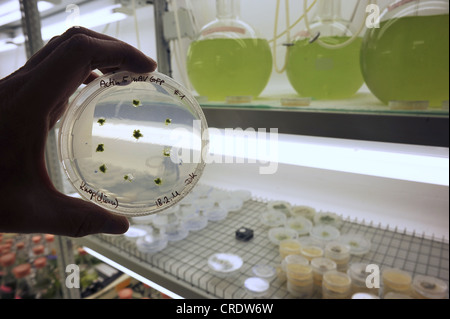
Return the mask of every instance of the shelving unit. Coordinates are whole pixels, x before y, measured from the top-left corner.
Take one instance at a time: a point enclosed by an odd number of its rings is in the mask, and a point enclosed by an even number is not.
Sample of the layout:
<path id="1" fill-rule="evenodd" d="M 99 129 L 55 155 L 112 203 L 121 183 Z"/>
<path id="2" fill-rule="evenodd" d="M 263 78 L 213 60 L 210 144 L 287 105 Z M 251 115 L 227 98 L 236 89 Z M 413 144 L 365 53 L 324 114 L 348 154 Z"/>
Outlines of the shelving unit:
<path id="1" fill-rule="evenodd" d="M 266 203 L 263 199 L 255 198 L 246 202 L 240 211 L 231 213 L 222 221 L 208 223 L 207 227 L 200 231 L 190 232 L 187 238 L 178 242 L 170 242 L 163 251 L 153 254 L 141 253 L 134 243 L 128 240 L 124 236 L 98 235 L 77 239 L 78 244 L 84 245 L 162 286 L 185 298 L 223 298 L 240 299 L 253 298 L 246 291 L 243 285 L 245 279 L 253 276 L 252 267 L 258 264 L 266 264 L 277 268 L 281 262 L 278 248 L 268 240 L 268 228 L 260 223 L 260 213 L 265 209 Z M 353 233 L 362 235 L 371 242 L 371 250 L 363 256 L 352 256 L 351 262 L 364 262 L 377 265 L 382 269 L 386 267 L 400 268 L 414 275 L 421 274 L 436 277 L 449 283 L 449 242 L 438 238 L 429 238 L 422 234 L 410 233 L 403 229 L 382 227 L 379 225 L 367 224 L 360 220 L 350 220 L 346 219 L 340 229 L 341 234 Z M 217 277 L 209 271 L 207 263 L 208 257 L 218 252 L 231 253 L 241 256 L 244 261 L 244 265 L 236 276 L 225 278 Z M 266 298 L 293 298 L 287 290 L 285 281 L 276 277 L 270 280 L 270 288 Z M 242 226 L 253 229 L 255 237 L 248 242 L 242 242 L 235 239 L 235 231 Z"/>
<path id="2" fill-rule="evenodd" d="M 276 266 L 280 263 L 279 251 L 267 238 L 267 229 L 259 223 L 258 215 L 265 205 L 265 199 L 254 198 L 245 204 L 241 211 L 230 214 L 226 220 L 219 222 L 210 222 L 204 230 L 193 232 L 183 241 L 170 243 L 166 249 L 154 255 L 150 255 L 139 252 L 136 247 L 122 236 L 95 235 L 73 240 L 79 244 L 88 247 L 107 259 L 186 298 L 250 298 L 243 288 L 243 280 L 252 275 L 251 268 L 259 262 Z M 318 103 L 313 101 L 310 107 L 281 107 L 279 97 L 257 100 L 249 104 L 234 105 L 201 102 L 209 127 L 230 128 L 278 128 L 280 133 L 394 143 L 400 143 L 449 148 L 449 123 L 448 110 L 394 111 L 381 106 L 371 94 L 361 94 L 350 100 L 336 102 Z M 435 276 L 449 283 L 449 244 L 447 239 L 435 238 L 397 228 L 391 228 L 375 224 L 368 224 L 359 220 L 345 220 L 340 233 L 362 233 L 372 242 L 372 250 L 363 257 L 353 257 L 351 261 L 361 261 L 391 267 L 399 267 L 414 274 L 422 274 Z M 236 278 L 219 278 L 210 273 L 206 263 L 209 256 L 218 251 L 237 253 L 244 259 L 244 265 Z M 47 152 L 47 160 L 50 174 L 57 187 L 61 189 L 61 173 L 56 155 L 56 139 L 52 131 Z M 158 42 L 157 58 L 160 72 L 171 75 L 170 52 L 167 42 L 161 36 L 157 36 Z M 59 264 L 73 263 L 71 238 L 58 237 L 57 242 L 60 254 Z M 283 281 L 274 277 L 267 298 L 291 298 Z M 154 5 L 156 32 L 163 35 L 161 14 L 167 9 L 166 0 L 144 1 Z M 252 228 L 256 235 L 250 242 L 237 242 L 233 234 L 241 226 Z M 65 290 L 65 298 L 79 298 L 75 290 Z M 40 36 L 30 32 L 27 41 L 35 41 Z M 27 19 L 38 21 L 39 15 Z"/>

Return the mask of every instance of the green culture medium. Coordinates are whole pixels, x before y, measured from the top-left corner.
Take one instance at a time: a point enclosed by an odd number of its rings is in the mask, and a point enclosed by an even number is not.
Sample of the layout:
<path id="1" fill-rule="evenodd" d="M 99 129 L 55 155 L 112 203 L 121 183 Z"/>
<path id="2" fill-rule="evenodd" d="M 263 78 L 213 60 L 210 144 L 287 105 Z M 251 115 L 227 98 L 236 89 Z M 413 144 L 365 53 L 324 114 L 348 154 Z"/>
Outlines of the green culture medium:
<path id="1" fill-rule="evenodd" d="M 272 56 L 270 47 L 266 39 L 241 39 L 219 38 L 202 40 L 192 42 L 188 50 L 187 63 L 187 69 L 189 78 L 196 91 L 202 96 L 207 96 L 209 100 L 216 100 L 221 101 L 225 100 L 227 96 L 251 96 L 255 98 L 259 96 L 266 86 L 269 80 L 272 69 Z"/>

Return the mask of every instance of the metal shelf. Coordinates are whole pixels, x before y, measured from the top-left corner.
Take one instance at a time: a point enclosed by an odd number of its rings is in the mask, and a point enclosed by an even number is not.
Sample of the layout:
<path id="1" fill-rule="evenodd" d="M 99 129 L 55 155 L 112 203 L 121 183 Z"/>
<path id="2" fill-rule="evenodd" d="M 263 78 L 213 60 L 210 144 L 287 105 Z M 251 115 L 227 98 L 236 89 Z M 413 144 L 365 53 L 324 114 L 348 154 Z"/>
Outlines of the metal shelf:
<path id="1" fill-rule="evenodd" d="M 134 244 L 123 236 L 98 235 L 82 238 L 77 241 L 138 274 L 164 287 L 185 298 L 215 298 L 238 299 L 253 298 L 244 290 L 243 283 L 246 278 L 254 276 L 251 268 L 257 264 L 266 264 L 277 267 L 281 261 L 277 247 L 270 242 L 267 235 L 268 229 L 259 222 L 259 213 L 264 210 L 266 203 L 258 198 L 246 202 L 240 211 L 229 214 L 225 220 L 217 222 L 209 222 L 208 226 L 202 230 L 190 233 L 186 239 L 178 242 L 170 242 L 164 250 L 155 254 L 141 253 Z M 421 274 L 437 277 L 449 283 L 449 243 L 436 239 L 398 229 L 384 228 L 355 220 L 345 220 L 340 230 L 342 234 L 353 233 L 362 234 L 372 242 L 371 250 L 363 256 L 352 256 L 351 262 L 365 262 L 379 265 L 381 270 L 383 266 L 400 268 L 414 275 Z M 208 270 L 207 261 L 208 257 L 217 252 L 226 252 L 240 255 L 244 261 L 244 265 L 236 277 L 222 278 L 216 277 Z M 269 293 L 265 298 L 292 298 L 286 288 L 286 282 L 275 277 L 271 282 Z M 243 226 L 254 229 L 254 239 L 248 242 L 239 242 L 234 236 L 236 230 Z"/>
<path id="2" fill-rule="evenodd" d="M 449 147 L 449 123 L 448 110 L 437 109 L 417 110 L 391 110 L 386 106 L 380 104 L 372 94 L 362 93 L 351 99 L 336 101 L 313 101 L 309 107 L 283 107 L 280 103 L 281 97 L 267 97 L 245 104 L 205 103 L 201 103 L 204 112 L 210 127 L 225 128 L 234 128 L 239 127 L 243 129 L 250 128 L 278 128 L 279 133 L 359 140 L 445 147 Z"/>

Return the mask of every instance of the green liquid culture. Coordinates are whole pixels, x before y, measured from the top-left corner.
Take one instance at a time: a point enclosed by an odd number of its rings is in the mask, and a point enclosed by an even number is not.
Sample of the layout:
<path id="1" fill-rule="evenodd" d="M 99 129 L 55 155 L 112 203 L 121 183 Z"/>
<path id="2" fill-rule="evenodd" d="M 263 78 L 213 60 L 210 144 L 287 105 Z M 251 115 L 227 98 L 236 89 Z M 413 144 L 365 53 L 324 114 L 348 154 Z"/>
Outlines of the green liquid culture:
<path id="1" fill-rule="evenodd" d="M 240 39 L 220 38 L 195 41 L 192 42 L 188 50 L 187 63 L 187 68 L 189 79 L 199 95 L 207 96 L 209 100 L 223 101 L 228 96 L 251 96 L 255 98 L 259 96 L 266 86 L 269 80 L 272 69 L 272 56 L 269 44 L 265 39 L 255 39 L 247 38 Z"/>
<path id="2" fill-rule="evenodd" d="M 374 95 L 385 104 L 395 100 L 406 101 L 429 101 L 429 105 L 433 107 L 442 107 L 442 102 L 449 99 L 449 14 L 444 15 L 403 17 L 389 20 L 382 22 L 379 29 L 372 29 L 367 31 L 363 42 L 361 54 L 361 67 L 366 83 Z"/>
<path id="3" fill-rule="evenodd" d="M 317 42 L 310 43 L 308 39 L 296 41 L 293 46 L 289 47 L 286 70 L 289 81 L 298 94 L 305 97 L 311 97 L 317 99 L 342 99 L 351 97 L 360 89 L 364 82 L 360 68 L 359 58 L 362 38 L 354 38 L 356 39 L 343 48 L 329 49 L 322 46 Z M 351 37 L 343 36 L 328 36 L 319 38 L 326 44 L 342 44 Z"/>

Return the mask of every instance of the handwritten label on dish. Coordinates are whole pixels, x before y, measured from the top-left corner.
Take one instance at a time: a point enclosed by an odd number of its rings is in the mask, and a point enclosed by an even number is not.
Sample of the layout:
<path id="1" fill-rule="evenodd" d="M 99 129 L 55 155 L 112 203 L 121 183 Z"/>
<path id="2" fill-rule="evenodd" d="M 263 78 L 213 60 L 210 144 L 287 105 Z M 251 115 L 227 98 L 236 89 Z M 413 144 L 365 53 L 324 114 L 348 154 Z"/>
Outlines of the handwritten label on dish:
<path id="1" fill-rule="evenodd" d="M 103 192 L 97 191 L 88 186 L 83 180 L 80 186 L 80 190 L 90 195 L 90 200 L 92 200 L 101 203 L 108 204 L 114 206 L 114 208 L 117 208 L 119 204 L 118 200 L 115 198 L 111 199 L 106 195 Z"/>
<path id="2" fill-rule="evenodd" d="M 161 85 L 165 83 L 166 82 L 162 79 L 158 77 L 146 75 L 135 76 L 125 75 L 121 79 L 112 77 L 107 80 L 101 80 L 99 84 L 100 88 L 106 88 L 118 85 L 125 85 L 134 82 L 144 82 L 155 83 L 159 85 Z"/>

